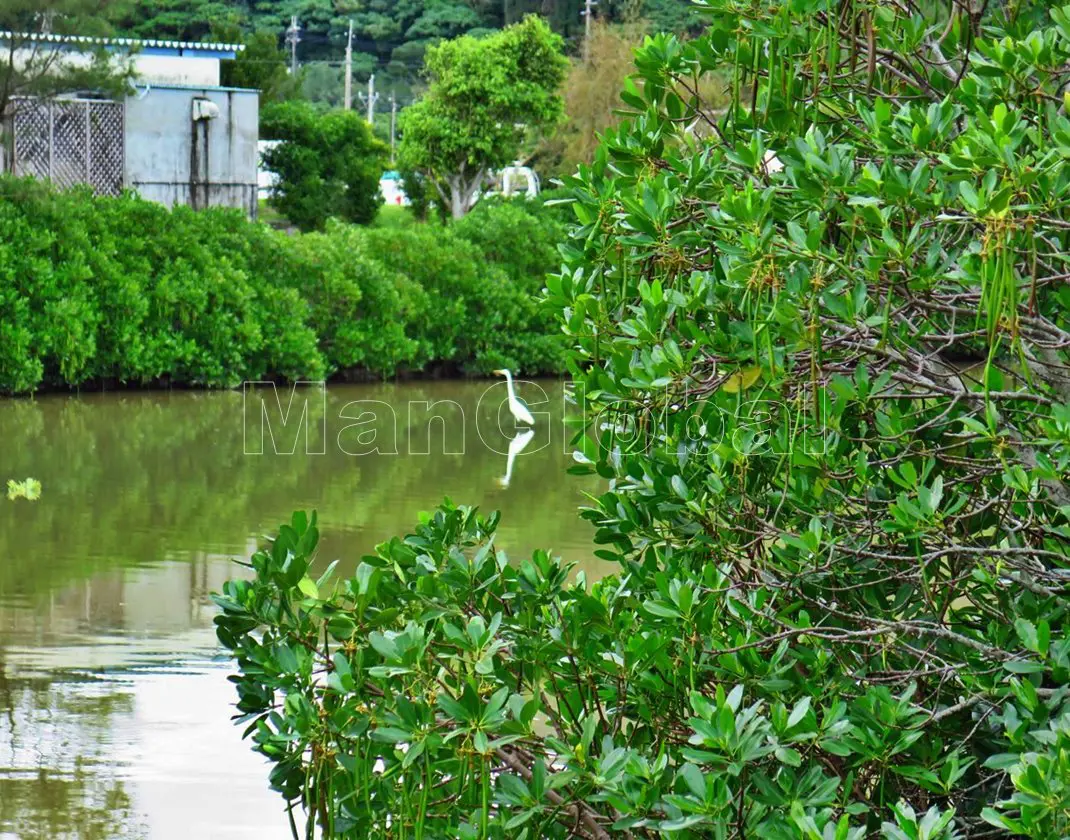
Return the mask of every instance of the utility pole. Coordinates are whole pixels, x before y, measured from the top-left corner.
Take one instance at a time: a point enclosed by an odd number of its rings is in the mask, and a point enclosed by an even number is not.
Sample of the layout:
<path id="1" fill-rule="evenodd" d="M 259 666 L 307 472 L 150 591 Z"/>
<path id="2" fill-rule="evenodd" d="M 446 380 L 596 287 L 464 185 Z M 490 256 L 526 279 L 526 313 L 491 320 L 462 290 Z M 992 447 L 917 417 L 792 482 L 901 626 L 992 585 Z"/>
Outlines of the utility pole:
<path id="1" fill-rule="evenodd" d="M 367 94 L 361 94 L 361 99 L 367 106 L 367 121 L 370 125 L 374 125 L 374 111 L 375 105 L 379 98 L 379 94 L 375 92 L 375 75 L 373 74 L 369 77 L 368 84 L 368 90 Z"/>
<path id="2" fill-rule="evenodd" d="M 585 6 L 582 13 L 585 19 L 585 31 L 583 51 L 583 59 L 585 63 L 589 60 L 590 48 L 591 27 L 593 14 L 593 7 L 597 5 L 596 0 L 585 0 Z"/>
<path id="3" fill-rule="evenodd" d="M 344 100 L 344 108 L 346 111 L 351 110 L 352 104 L 352 54 L 353 22 L 350 18 L 345 56 Z"/>
<path id="4" fill-rule="evenodd" d="M 291 52 L 291 75 L 296 77 L 297 73 L 297 45 L 300 40 L 300 34 L 301 28 L 296 15 L 291 17 L 291 22 L 289 27 L 286 31 L 286 43 L 290 44 Z"/>
<path id="5" fill-rule="evenodd" d="M 396 136 L 396 126 L 397 106 L 396 95 L 392 90 L 390 97 L 391 107 L 390 130 L 391 161 L 395 159 Z"/>

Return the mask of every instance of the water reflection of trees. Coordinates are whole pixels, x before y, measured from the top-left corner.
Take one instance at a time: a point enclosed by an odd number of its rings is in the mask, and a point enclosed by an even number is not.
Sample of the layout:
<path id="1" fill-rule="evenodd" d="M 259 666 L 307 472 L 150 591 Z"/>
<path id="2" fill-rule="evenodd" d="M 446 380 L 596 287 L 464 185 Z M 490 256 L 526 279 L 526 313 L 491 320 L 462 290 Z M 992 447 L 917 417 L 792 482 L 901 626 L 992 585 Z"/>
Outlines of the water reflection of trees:
<path id="1" fill-rule="evenodd" d="M 501 453 L 489 450 L 478 437 L 473 419 L 485 384 L 430 383 L 365 389 L 332 389 L 329 393 L 327 455 L 244 455 L 241 393 L 156 393 L 47 398 L 0 403 L 0 438 L 5 441 L 0 477 L 37 476 L 46 488 L 39 503 L 0 505 L 0 551 L 7 560 L 0 568 L 0 600 L 46 592 L 109 567 L 156 563 L 164 557 L 194 551 L 243 554 L 249 533 L 272 528 L 298 506 L 318 508 L 329 548 L 358 557 L 379 540 L 412 527 L 417 508 L 432 505 L 446 492 L 458 501 L 483 500 L 486 506 L 513 507 L 519 515 L 504 520 L 503 543 L 524 552 L 536 546 L 526 538 L 534 534 L 539 545 L 579 544 L 587 529 L 571 513 L 579 499 L 580 483 L 563 475 L 567 462 L 558 428 L 551 447 L 518 460 L 513 486 L 507 493 L 494 485 L 505 463 L 506 437 L 490 441 Z M 376 399 L 395 406 L 402 452 L 410 432 L 422 438 L 424 417 L 406 412 L 407 401 L 456 399 L 468 417 L 462 442 L 457 427 L 447 430 L 450 448 L 464 447 L 465 455 L 349 457 L 337 451 L 338 411 L 352 399 Z M 492 410 L 485 405 L 481 430 L 496 428 Z M 557 398 L 547 407 L 560 414 Z M 441 431 L 431 436 L 437 450 Z"/>
<path id="2" fill-rule="evenodd" d="M 97 774 L 86 774 L 79 771 L 61 777 L 52 770 L 42 768 L 37 777 L 30 779 L 6 779 L 0 776 L 0 831 L 8 831 L 22 840 L 105 840 L 145 836 L 131 820 L 130 800 L 121 781 L 113 779 L 104 784 Z"/>
<path id="3" fill-rule="evenodd" d="M 0 647 L 0 784 L 0 835 L 10 834 L 24 840 L 105 840 L 143 836 L 124 783 L 108 765 L 107 751 L 115 716 L 131 713 L 131 697 L 123 691 L 73 677 L 64 680 L 54 675 L 12 676 Z"/>

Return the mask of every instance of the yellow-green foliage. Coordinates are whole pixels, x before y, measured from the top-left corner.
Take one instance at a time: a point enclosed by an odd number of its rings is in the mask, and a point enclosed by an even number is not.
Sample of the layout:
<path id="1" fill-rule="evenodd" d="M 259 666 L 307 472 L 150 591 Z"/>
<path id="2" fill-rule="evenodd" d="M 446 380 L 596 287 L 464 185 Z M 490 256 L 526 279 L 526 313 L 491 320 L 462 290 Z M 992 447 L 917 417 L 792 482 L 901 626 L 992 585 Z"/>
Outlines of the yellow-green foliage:
<path id="1" fill-rule="evenodd" d="M 35 501 L 40 498 L 41 490 L 41 483 L 32 477 L 21 481 L 17 481 L 13 479 L 9 479 L 7 483 L 7 496 L 8 500 L 23 499 L 30 501 Z"/>

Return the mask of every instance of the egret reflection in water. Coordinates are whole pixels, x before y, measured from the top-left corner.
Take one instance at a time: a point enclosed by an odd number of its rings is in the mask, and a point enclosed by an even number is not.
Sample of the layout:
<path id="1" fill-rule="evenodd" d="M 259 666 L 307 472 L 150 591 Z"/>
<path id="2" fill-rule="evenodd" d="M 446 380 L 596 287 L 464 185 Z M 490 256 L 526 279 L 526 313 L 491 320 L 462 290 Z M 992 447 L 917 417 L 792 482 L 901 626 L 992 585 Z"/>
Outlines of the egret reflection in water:
<path id="1" fill-rule="evenodd" d="M 533 429 L 525 429 L 510 440 L 507 456 L 506 473 L 497 481 L 501 487 L 506 488 L 510 486 L 515 458 L 527 447 L 534 435 Z"/>

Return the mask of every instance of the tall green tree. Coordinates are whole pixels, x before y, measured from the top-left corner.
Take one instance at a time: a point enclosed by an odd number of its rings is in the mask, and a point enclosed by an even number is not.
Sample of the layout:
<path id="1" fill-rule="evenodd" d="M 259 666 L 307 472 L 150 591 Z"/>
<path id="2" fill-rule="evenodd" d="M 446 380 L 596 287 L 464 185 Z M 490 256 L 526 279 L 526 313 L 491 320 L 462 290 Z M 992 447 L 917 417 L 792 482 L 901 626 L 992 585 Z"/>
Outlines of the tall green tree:
<path id="1" fill-rule="evenodd" d="M 126 89 L 133 75 L 127 61 L 101 48 L 89 48 L 90 61 L 72 61 L 70 52 L 36 37 L 46 32 L 62 34 L 103 36 L 112 33 L 110 20 L 120 7 L 118 0 L 1 0 L 0 5 L 0 31 L 12 33 L 0 40 L 0 117 L 8 116 L 16 97 L 48 97 L 63 93 L 85 91 L 118 95 Z"/>
<path id="2" fill-rule="evenodd" d="M 270 200 L 273 205 L 301 230 L 321 229 L 330 217 L 358 223 L 368 223 L 373 219 L 381 203 L 379 180 L 388 159 L 388 147 L 374 137 L 364 120 L 354 111 L 330 111 L 325 113 L 305 102 L 286 102 L 272 105 L 264 109 L 261 116 L 261 137 L 281 142 L 263 153 L 264 165 L 279 177 Z"/>
<path id="3" fill-rule="evenodd" d="M 484 38 L 467 36 L 432 47 L 427 54 L 427 72 L 430 82 L 427 94 L 403 113 L 400 123 L 402 138 L 398 154 L 403 166 L 424 172 L 449 207 L 453 218 L 460 218 L 473 206 L 489 172 L 513 162 L 527 133 L 555 125 L 564 111 L 559 89 L 569 66 L 561 52 L 562 42 L 542 19 L 531 15 L 521 22 Z"/>

